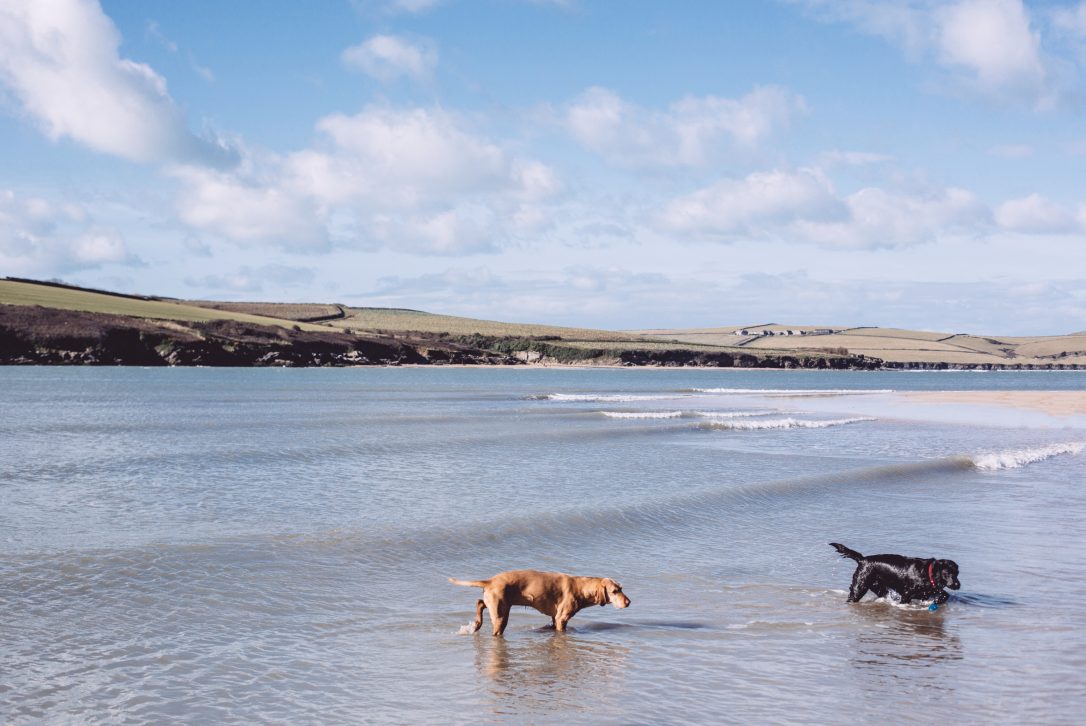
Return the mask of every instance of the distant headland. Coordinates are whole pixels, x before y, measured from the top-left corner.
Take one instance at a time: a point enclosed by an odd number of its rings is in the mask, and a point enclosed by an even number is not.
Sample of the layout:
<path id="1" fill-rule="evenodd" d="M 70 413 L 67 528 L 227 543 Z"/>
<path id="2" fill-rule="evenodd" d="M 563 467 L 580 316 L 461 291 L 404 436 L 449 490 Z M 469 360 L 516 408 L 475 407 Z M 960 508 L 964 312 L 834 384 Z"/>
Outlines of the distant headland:
<path id="1" fill-rule="evenodd" d="M 221 302 L 127 295 L 65 284 L 9 277 L 0 280 L 0 365 L 270 366 L 299 367 L 379 365 L 549 365 L 820 369 L 1086 369 L 1086 332 L 1060 336 L 1006 337 L 913 331 L 890 328 L 761 324 L 698 329 L 614 331 L 488 321 L 404 309 L 352 307 L 336 303 Z"/>

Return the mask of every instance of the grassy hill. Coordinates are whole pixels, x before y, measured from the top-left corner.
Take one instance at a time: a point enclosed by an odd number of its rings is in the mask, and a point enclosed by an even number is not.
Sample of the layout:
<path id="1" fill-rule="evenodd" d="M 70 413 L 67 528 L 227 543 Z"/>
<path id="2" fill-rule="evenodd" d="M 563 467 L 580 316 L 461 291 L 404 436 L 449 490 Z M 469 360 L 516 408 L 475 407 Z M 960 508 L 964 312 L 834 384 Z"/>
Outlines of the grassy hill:
<path id="1" fill-rule="evenodd" d="M 73 287 L 9 279 L 2 279 L 0 283 L 0 304 L 38 306 L 49 308 L 116 315 L 147 319 L 196 322 L 227 320 L 292 328 L 297 325 L 303 329 L 314 330 L 326 330 L 324 328 L 287 319 L 236 311 L 220 310 L 182 301 L 121 295 L 102 291 L 94 291 Z"/>
<path id="2" fill-rule="evenodd" d="M 756 325 L 705 329 L 686 329 L 638 331 L 644 337 L 704 344 L 731 344 L 746 349 L 766 349 L 796 351 L 843 350 L 899 364 L 939 364 L 979 366 L 1086 366 L 1086 334 L 1032 337 L 999 337 L 871 327 L 850 328 L 805 326 Z"/>
<path id="3" fill-rule="evenodd" d="M 356 349 L 363 338 L 370 346 L 380 343 L 397 352 L 379 360 L 463 362 L 534 361 L 636 365 L 688 365 L 810 367 L 868 367 L 884 362 L 891 367 L 1053 367 L 1086 366 L 1086 332 L 1063 336 L 1025 337 L 997 337 L 870 327 L 792 326 L 771 323 L 713 328 L 618 331 L 482 320 L 405 309 L 352 307 L 336 303 L 225 302 L 132 296 L 65 285 L 8 278 L 0 281 L 0 306 L 8 306 L 5 326 L 25 344 L 35 333 L 18 328 L 31 320 L 55 339 L 56 329 L 90 327 L 100 339 L 110 327 L 127 326 L 138 336 L 169 335 L 169 330 L 187 340 L 218 339 L 228 353 L 241 346 L 334 344 Z M 67 320 L 35 314 L 16 315 L 14 310 L 69 311 Z M 419 354 L 414 357 L 403 352 L 405 346 Z"/>

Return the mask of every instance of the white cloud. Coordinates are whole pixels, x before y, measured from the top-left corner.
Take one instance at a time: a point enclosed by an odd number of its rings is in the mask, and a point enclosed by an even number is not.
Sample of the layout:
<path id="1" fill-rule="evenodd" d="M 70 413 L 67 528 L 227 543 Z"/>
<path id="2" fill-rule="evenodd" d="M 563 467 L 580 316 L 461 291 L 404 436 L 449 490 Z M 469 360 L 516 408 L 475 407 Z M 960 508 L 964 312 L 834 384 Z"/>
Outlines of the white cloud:
<path id="1" fill-rule="evenodd" d="M 660 227 L 669 232 L 691 235 L 695 239 L 713 239 L 725 241 L 763 239 L 813 243 L 828 247 L 870 249 L 901 247 L 932 241 L 951 233 L 973 234 L 987 224 L 990 216 L 987 208 L 966 190 L 951 188 L 911 194 L 897 193 L 874 187 L 865 188 L 845 197 L 837 195 L 828 177 L 817 169 L 801 169 L 795 172 L 754 173 L 741 180 L 727 179 L 669 203 L 660 217 Z"/>
<path id="2" fill-rule="evenodd" d="M 383 82 L 389 82 L 401 77 L 423 80 L 429 78 L 437 64 L 438 54 L 432 42 L 425 40 L 413 43 L 404 38 L 391 35 L 376 35 L 358 45 L 347 48 L 341 55 L 341 60 L 348 68 L 362 72 Z"/>
<path id="3" fill-rule="evenodd" d="M 274 285 L 277 290 L 311 284 L 316 278 L 314 271 L 308 268 L 272 264 L 255 268 L 248 266 L 242 266 L 233 272 L 186 278 L 185 285 L 215 294 L 224 293 L 253 293 L 262 291 L 266 282 Z"/>
<path id="4" fill-rule="evenodd" d="M 201 163 L 222 163 L 231 157 L 219 144 L 195 137 L 187 128 L 183 115 L 167 91 L 165 80 L 147 65 L 119 56 L 120 34 L 95 0 L 12 0 L 0 6 L 0 83 L 9 88 L 23 110 L 51 140 L 70 139 L 97 151 L 140 162 L 186 161 Z"/>
<path id="5" fill-rule="evenodd" d="M 0 268 L 16 274 L 54 274 L 99 268 L 106 264 L 140 265 L 141 261 L 128 250 L 123 236 L 113 227 L 97 224 L 84 207 L 71 204 L 56 205 L 44 199 L 17 194 L 11 190 L 0 190 Z"/>
<path id="6" fill-rule="evenodd" d="M 371 107 L 353 116 L 334 115 L 321 119 L 316 126 L 334 145 L 333 153 L 324 155 L 332 172 L 325 180 L 332 181 L 337 174 L 348 174 L 353 189 L 328 190 L 333 197 L 348 195 L 394 199 L 410 205 L 428 196 L 454 191 L 461 193 L 500 186 L 508 182 L 510 161 L 502 149 L 492 142 L 465 131 L 457 116 L 438 109 L 428 110 L 419 108 L 406 110 Z M 357 189 L 358 183 L 365 183 L 368 188 Z"/>
<path id="7" fill-rule="evenodd" d="M 1011 231 L 1041 234 L 1060 234 L 1073 232 L 1080 228 L 1080 223 L 1072 212 L 1035 193 L 1025 197 L 1006 201 L 996 209 L 995 218 L 1000 226 Z"/>
<path id="8" fill-rule="evenodd" d="M 846 207 L 836 195 L 828 178 L 816 169 L 801 169 L 796 172 L 758 172 L 739 180 L 727 179 L 672 202 L 663 213 L 662 225 L 672 231 L 725 239 L 772 237 L 783 227 L 800 220 L 830 221 L 844 217 L 847 213 Z"/>
<path id="9" fill-rule="evenodd" d="M 1018 335 L 1061 334 L 1080 329 L 1085 307 L 1078 291 L 1083 289 L 1081 280 L 1070 279 L 1051 281 L 1040 286 L 1018 279 L 1004 279 L 979 282 L 915 280 L 819 279 L 800 273 L 746 275 L 723 295 L 740 305 L 739 321 L 771 320 L 828 325 L 882 326 L 953 333 L 970 333 L 980 335 Z"/>
<path id="10" fill-rule="evenodd" d="M 1052 10 L 1053 25 L 1058 30 L 1073 36 L 1086 37 L 1086 2 L 1080 2 L 1076 5 L 1071 7 L 1057 7 Z"/>
<path id="11" fill-rule="evenodd" d="M 729 149 L 755 147 L 776 129 L 787 126 L 794 115 L 803 111 L 805 107 L 802 97 L 782 88 L 770 86 L 758 88 L 738 100 L 710 96 L 685 98 L 670 105 L 666 112 L 647 109 L 628 102 L 609 89 L 596 87 L 586 90 L 565 110 L 562 122 L 568 131 L 579 143 L 613 163 L 624 166 L 655 166 L 666 167 L 699 166 L 718 158 Z"/>
<path id="12" fill-rule="evenodd" d="M 389 4 L 390 10 L 418 14 L 431 10 L 442 2 L 442 0 L 394 0 Z"/>
<path id="13" fill-rule="evenodd" d="M 289 249 L 318 249 L 334 244 L 368 248 L 388 246 L 410 252 L 446 255 L 493 251 L 505 241 L 545 225 L 544 205 L 563 188 L 552 169 L 537 161 L 514 157 L 498 144 L 471 132 L 461 118 L 439 109 L 396 109 L 374 105 L 352 116 L 337 114 L 319 120 L 316 127 L 321 134 L 316 145 L 284 155 L 251 155 L 237 168 L 228 172 L 182 166 L 171 173 L 183 183 L 179 214 L 192 226 L 242 242 L 271 242 Z"/>
<path id="14" fill-rule="evenodd" d="M 993 93 L 1009 92 L 1033 97 L 1039 101 L 1045 92 L 1046 72 L 1040 56 L 1040 36 L 1032 27 L 1027 11 L 1020 0 L 963 0 L 938 9 L 933 14 L 937 24 L 937 50 L 941 62 L 952 67 L 962 67 L 972 73 L 974 82 L 983 90 Z"/>
<path id="15" fill-rule="evenodd" d="M 407 306 L 475 317 L 493 317 L 495 310 L 501 310 L 503 320 L 600 327 L 610 325 L 632 325 L 632 309 L 653 319 L 647 310 L 657 305 L 676 306 L 691 298 L 680 290 L 704 289 L 707 303 L 715 291 L 711 286 L 681 287 L 659 273 L 637 273 L 621 267 L 577 266 L 554 271 L 547 270 L 528 273 L 498 273 L 487 267 L 455 268 L 408 277 L 392 276 L 379 279 L 375 289 L 364 294 L 347 296 L 367 305 Z"/>
<path id="16" fill-rule="evenodd" d="M 115 229 L 96 230 L 80 235 L 73 240 L 71 247 L 75 260 L 90 266 L 128 261 L 129 255 L 123 237 Z"/>
<path id="17" fill-rule="evenodd" d="M 925 51 L 930 42 L 930 31 L 931 25 L 926 16 L 930 3 L 906 0 L 785 0 L 810 8 L 819 16 L 831 21 L 851 24 L 866 34 L 882 37 L 903 47 L 910 57 L 917 58 Z"/>
<path id="18" fill-rule="evenodd" d="M 953 235 L 974 236 L 990 224 L 990 211 L 970 191 L 954 187 L 909 194 L 888 191 L 880 188 L 863 188 L 845 198 L 848 210 L 847 218 L 826 223 L 820 220 L 800 219 L 790 231 L 794 240 L 811 242 L 829 247 L 861 249 L 887 249 L 933 242 Z"/>
<path id="19" fill-rule="evenodd" d="M 669 274 L 641 273 L 619 267 L 583 266 L 516 272 L 496 271 L 486 267 L 459 267 L 414 276 L 382 278 L 371 292 L 346 296 L 357 304 L 413 308 L 488 319 L 499 309 L 504 320 L 611 329 L 725 326 L 775 320 L 785 324 L 851 326 L 875 325 L 937 331 L 998 335 L 1059 334 L 1081 329 L 1086 307 L 1082 279 L 1052 280 L 1039 284 L 1016 278 L 979 282 L 941 281 L 919 279 L 885 280 L 815 277 L 801 271 L 788 271 L 787 262 L 780 262 L 783 272 L 704 277 L 694 273 Z"/>
<path id="20" fill-rule="evenodd" d="M 370 233 L 382 244 L 400 251 L 436 255 L 461 255 L 471 253 L 495 252 L 498 247 L 492 233 L 497 227 L 497 221 L 492 211 L 485 206 L 466 204 L 432 214 L 377 215 L 371 219 Z"/>
<path id="21" fill-rule="evenodd" d="M 220 234 L 235 241 L 255 243 L 275 243 L 290 249 L 317 250 L 327 248 L 328 233 L 312 200 L 292 193 L 274 183 L 265 183 L 236 171 L 225 171 L 191 166 L 174 168 L 169 172 L 182 183 L 182 191 L 178 201 L 179 214 L 183 221 L 195 228 Z"/>
<path id="22" fill-rule="evenodd" d="M 1060 64 L 1047 55 L 1037 23 L 1046 18 L 1034 18 L 1022 0 L 956 0 L 947 4 L 923 0 L 790 0 L 808 8 L 825 20 L 847 23 L 868 34 L 884 38 L 901 47 L 911 60 L 930 59 L 950 72 L 950 80 L 962 90 L 992 98 L 1017 102 L 1037 108 L 1047 108 L 1057 101 L 1065 81 L 1052 67 Z M 1073 22 L 1066 15 L 1065 23 Z"/>

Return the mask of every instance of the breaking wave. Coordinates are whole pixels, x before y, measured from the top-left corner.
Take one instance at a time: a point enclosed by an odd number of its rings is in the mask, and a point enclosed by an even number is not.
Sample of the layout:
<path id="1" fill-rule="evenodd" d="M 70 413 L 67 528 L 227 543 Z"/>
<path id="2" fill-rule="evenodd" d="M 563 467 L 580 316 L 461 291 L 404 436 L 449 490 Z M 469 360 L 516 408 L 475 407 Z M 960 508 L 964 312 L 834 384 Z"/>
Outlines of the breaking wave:
<path id="1" fill-rule="evenodd" d="M 689 418 L 728 419 L 780 415 L 787 412 L 769 410 L 751 411 L 691 411 L 675 410 L 673 411 L 602 411 L 598 413 L 609 418 L 622 419 L 666 419 Z"/>
<path id="2" fill-rule="evenodd" d="M 1067 454 L 1076 455 L 1086 449 L 1086 442 L 1069 442 L 1022 449 L 976 455 L 972 457 L 973 464 L 978 469 L 988 471 L 1017 468 L 1057 456 Z"/>
<path id="3" fill-rule="evenodd" d="M 613 412 L 605 411 L 600 413 L 608 418 L 623 419 L 671 419 L 680 418 L 684 415 L 682 411 L 635 412 Z"/>
<path id="4" fill-rule="evenodd" d="M 575 394 L 552 393 L 532 396 L 528 398 L 535 400 L 549 400 L 563 402 L 630 402 L 664 400 L 672 400 L 687 397 L 681 394 Z"/>
<path id="5" fill-rule="evenodd" d="M 872 417 L 854 417 L 841 419 L 823 420 L 807 420 L 788 417 L 779 419 L 722 421 L 713 421 L 699 424 L 699 428 L 730 430 L 752 430 L 810 428 L 816 429 L 876 420 Z"/>
<path id="6" fill-rule="evenodd" d="M 757 389 L 735 388 L 695 388 L 690 390 L 696 393 L 739 394 L 785 396 L 816 396 L 839 395 L 861 395 L 893 393 L 894 389 Z"/>
<path id="7" fill-rule="evenodd" d="M 718 419 L 742 418 L 784 414 L 789 412 L 772 410 L 752 411 L 697 411 L 693 412 L 696 416 L 705 418 Z"/>

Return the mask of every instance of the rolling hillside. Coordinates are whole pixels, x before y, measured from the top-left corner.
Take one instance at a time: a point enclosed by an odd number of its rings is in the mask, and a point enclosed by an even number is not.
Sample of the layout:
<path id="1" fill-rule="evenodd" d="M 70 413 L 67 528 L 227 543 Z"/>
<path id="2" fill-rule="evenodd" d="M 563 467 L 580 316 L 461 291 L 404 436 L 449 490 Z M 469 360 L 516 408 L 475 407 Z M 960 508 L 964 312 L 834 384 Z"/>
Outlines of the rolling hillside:
<path id="1" fill-rule="evenodd" d="M 982 366 L 1086 366 L 1086 333 L 1057 336 L 1025 337 L 998 337 L 870 327 L 848 328 L 833 326 L 787 326 L 774 324 L 703 329 L 681 329 L 636 331 L 642 337 L 693 343 L 728 345 L 757 350 L 767 349 L 797 351 L 842 350 L 880 359 L 891 364 Z"/>
<path id="2" fill-rule="evenodd" d="M 346 365 L 363 358 L 368 362 L 509 362 L 535 362 L 630 365 L 691 365 L 759 367 L 864 368 L 1020 367 L 1059 368 L 1086 366 L 1086 332 L 1063 336 L 1002 337 L 867 327 L 792 326 L 769 323 L 715 328 L 615 331 L 482 320 L 403 309 L 354 307 L 333 303 L 224 302 L 133 296 L 66 285 L 8 278 L 0 281 L 0 332 L 8 336 L 8 345 L 31 351 L 42 348 L 35 336 L 48 337 L 51 362 L 80 362 L 79 345 L 90 348 L 120 331 L 174 357 L 166 362 L 187 361 L 196 340 L 215 349 L 191 360 L 232 360 L 234 364 L 308 364 L 311 359 Z M 309 357 L 284 352 L 292 346 L 303 346 Z M 262 357 L 256 355 L 260 346 L 270 346 Z M 18 360 L 32 360 L 34 354 L 22 353 Z M 329 348 L 322 353 L 313 353 L 313 346 Z M 373 356 L 359 353 L 364 344 Z M 143 360 L 155 357 L 143 349 Z"/>

